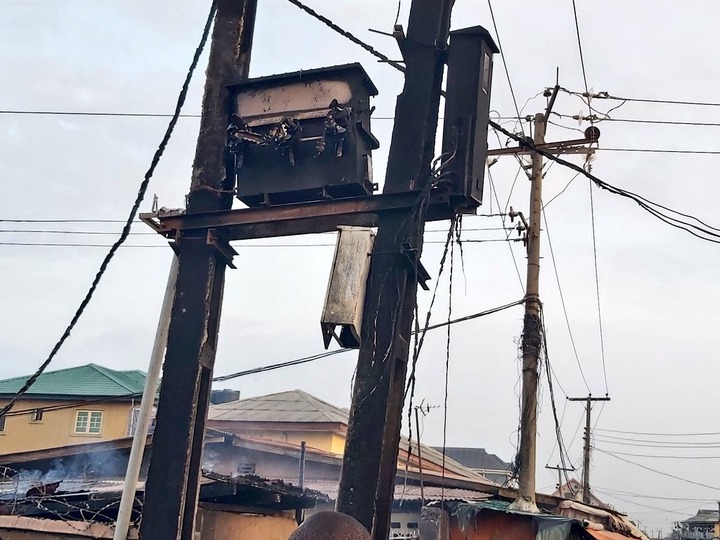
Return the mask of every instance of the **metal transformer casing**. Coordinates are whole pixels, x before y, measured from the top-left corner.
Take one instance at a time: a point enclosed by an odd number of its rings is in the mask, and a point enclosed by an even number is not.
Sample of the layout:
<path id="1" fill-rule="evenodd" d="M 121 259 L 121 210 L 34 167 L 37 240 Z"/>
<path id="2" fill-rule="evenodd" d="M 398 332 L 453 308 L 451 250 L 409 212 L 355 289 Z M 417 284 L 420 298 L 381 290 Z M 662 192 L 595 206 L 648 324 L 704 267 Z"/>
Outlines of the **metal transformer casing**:
<path id="1" fill-rule="evenodd" d="M 321 321 L 321 327 L 326 350 L 333 338 L 344 348 L 360 348 L 364 302 L 374 240 L 374 233 L 371 228 L 340 226 Z"/>
<path id="2" fill-rule="evenodd" d="M 485 164 L 487 155 L 487 138 L 492 80 L 493 54 L 500 52 L 487 30 L 480 26 L 455 31 L 450 33 L 442 150 L 442 175 L 452 192 L 464 198 L 465 207 L 475 208 L 482 203 Z"/>
<path id="3" fill-rule="evenodd" d="M 377 188 L 372 179 L 371 151 L 380 145 L 370 130 L 370 97 L 377 95 L 377 89 L 359 63 L 251 79 L 229 88 L 231 108 L 228 130 L 229 169 L 227 177 L 236 179 L 236 195 L 242 202 L 251 207 L 370 195 Z"/>

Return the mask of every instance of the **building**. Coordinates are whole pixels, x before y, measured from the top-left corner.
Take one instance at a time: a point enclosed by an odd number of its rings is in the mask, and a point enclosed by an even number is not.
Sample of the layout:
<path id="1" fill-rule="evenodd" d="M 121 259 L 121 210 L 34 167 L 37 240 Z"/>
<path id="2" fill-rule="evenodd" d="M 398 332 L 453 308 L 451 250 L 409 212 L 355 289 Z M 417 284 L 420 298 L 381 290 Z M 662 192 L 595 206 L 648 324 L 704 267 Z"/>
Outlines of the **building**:
<path id="1" fill-rule="evenodd" d="M 345 441 L 349 412 L 326 402 L 301 390 L 294 390 L 212 405 L 209 412 L 207 426 L 213 428 L 241 436 L 286 442 L 298 445 L 304 440 L 309 447 L 339 455 L 344 452 Z"/>
<path id="2" fill-rule="evenodd" d="M 582 483 L 575 478 L 570 478 L 567 482 L 558 487 L 553 493 L 554 496 L 577 501 L 582 501 L 583 494 Z M 590 504 L 594 506 L 603 507 L 607 507 L 608 505 L 595 496 L 591 490 L 590 495 Z"/>
<path id="3" fill-rule="evenodd" d="M 506 484 L 512 476 L 511 464 L 502 460 L 501 458 L 494 454 L 488 453 L 484 448 L 452 447 L 445 447 L 445 455 L 493 481 L 500 484 Z M 442 447 L 435 447 L 436 450 L 442 451 Z"/>
<path id="4" fill-rule="evenodd" d="M 676 524 L 676 528 L 674 536 L 677 540 L 711 540 L 719 537 L 716 530 L 720 517 L 718 510 L 699 509 L 696 515 Z"/>
<path id="5" fill-rule="evenodd" d="M 43 373 L 6 416 L 0 418 L 0 454 L 49 448 L 122 438 L 132 433 L 135 414 L 143 391 L 146 377 L 142 371 L 117 371 L 94 364 Z M 28 376 L 0 380 L 0 407 L 6 404 L 20 390 Z"/>

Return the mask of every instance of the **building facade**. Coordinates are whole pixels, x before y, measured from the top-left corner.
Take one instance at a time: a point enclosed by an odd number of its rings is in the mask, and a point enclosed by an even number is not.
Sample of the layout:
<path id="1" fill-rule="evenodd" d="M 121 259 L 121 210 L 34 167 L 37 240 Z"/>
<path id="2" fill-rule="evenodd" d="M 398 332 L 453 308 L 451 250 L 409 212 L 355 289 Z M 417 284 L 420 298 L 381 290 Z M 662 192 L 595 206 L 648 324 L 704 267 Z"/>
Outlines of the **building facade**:
<path id="1" fill-rule="evenodd" d="M 94 364 L 44 373 L 5 417 L 0 417 L 0 454 L 35 450 L 117 439 L 127 436 L 133 432 L 134 420 L 145 383 L 145 373 L 138 371 L 116 371 Z M 26 381 L 28 377 L 18 377 L 0 381 L 0 408 L 9 402 Z"/>

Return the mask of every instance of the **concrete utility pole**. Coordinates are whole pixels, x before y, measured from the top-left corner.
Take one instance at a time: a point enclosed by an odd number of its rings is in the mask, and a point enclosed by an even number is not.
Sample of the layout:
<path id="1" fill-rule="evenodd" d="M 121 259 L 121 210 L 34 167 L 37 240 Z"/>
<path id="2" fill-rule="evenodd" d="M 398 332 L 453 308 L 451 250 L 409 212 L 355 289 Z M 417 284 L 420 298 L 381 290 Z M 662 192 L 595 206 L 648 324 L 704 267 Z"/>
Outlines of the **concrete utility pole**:
<path id="1" fill-rule="evenodd" d="M 539 283 L 541 218 L 542 204 L 543 157 L 539 154 L 533 151 L 530 202 L 529 229 L 527 235 L 527 276 L 522 344 L 523 363 L 522 381 L 521 433 L 519 455 L 520 466 L 519 473 L 519 497 L 512 503 L 512 508 L 528 512 L 538 512 L 535 499 L 536 444 L 537 418 L 538 361 L 542 343 L 542 332 L 540 316 Z M 535 145 L 545 144 L 546 115 L 537 113 L 534 120 L 534 134 L 533 141 Z"/>
<path id="2" fill-rule="evenodd" d="M 379 540 L 388 538 L 395 479 L 410 339 L 417 285 L 415 263 L 420 257 L 425 220 L 416 207 L 381 216 L 375 241 L 365 300 L 362 339 L 354 388 L 339 490 L 337 509 L 357 519 Z M 384 194 L 423 189 L 429 177 L 434 149 L 444 64 L 453 0 L 413 0 L 410 13 L 407 39 L 396 29 L 406 66 L 404 88 L 397 101 L 394 127 L 387 168 Z"/>
<path id="3" fill-rule="evenodd" d="M 591 417 L 592 403 L 602 401 L 610 401 L 609 397 L 594 398 L 590 395 L 584 398 L 568 398 L 569 401 L 581 402 L 585 402 L 586 418 L 586 423 L 584 435 L 584 449 L 583 472 L 582 478 L 583 492 L 583 503 L 590 503 L 590 468 L 591 446 Z"/>
<path id="4" fill-rule="evenodd" d="M 215 359 L 226 263 L 211 231 L 183 231 L 176 243 L 179 265 L 177 284 L 170 325 L 149 473 L 146 487 L 140 537 L 145 540 L 192 540 L 200 480 L 203 439 L 211 389 L 213 367 Z M 225 152 L 228 110 L 226 86 L 246 79 L 248 74 L 257 0 L 218 0 L 203 101 L 200 131 L 194 162 L 186 215 L 230 209 L 233 195 L 222 192 L 226 175 Z"/>

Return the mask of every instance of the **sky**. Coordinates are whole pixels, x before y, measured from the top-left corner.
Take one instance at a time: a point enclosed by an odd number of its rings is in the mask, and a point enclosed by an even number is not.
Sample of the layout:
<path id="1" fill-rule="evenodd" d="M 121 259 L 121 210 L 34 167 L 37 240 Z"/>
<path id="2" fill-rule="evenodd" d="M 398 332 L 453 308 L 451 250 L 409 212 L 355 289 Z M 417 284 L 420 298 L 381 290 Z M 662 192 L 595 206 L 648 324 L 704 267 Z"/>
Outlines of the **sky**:
<path id="1" fill-rule="evenodd" d="M 720 248 L 662 223 L 625 198 L 594 189 L 594 242 L 588 180 L 557 164 L 546 167 L 544 200 L 549 202 L 543 234 L 540 293 L 545 309 L 549 357 L 556 376 L 555 401 L 570 459 L 581 464 L 583 406 L 565 398 L 610 395 L 611 401 L 593 409 L 594 445 L 591 479 L 596 495 L 653 530 L 665 529 L 703 508 L 715 508 L 720 489 L 720 417 L 716 406 L 719 290 L 716 278 Z M 0 378 L 30 374 L 44 360 L 82 299 L 107 249 L 119 232 L 121 223 L 13 223 L 1 220 L 124 220 L 166 126 L 167 119 L 8 114 L 4 111 L 53 111 L 171 113 L 209 8 L 208 2 L 171 1 L 1 0 L 0 5 L 0 112 L 0 327 Z M 682 5 L 664 0 L 578 2 L 577 15 L 589 89 L 629 98 L 708 102 L 717 101 L 720 13 L 712 1 L 693 0 Z M 320 317 L 333 251 L 333 234 L 238 243 L 237 270 L 228 271 L 215 375 L 220 375 L 322 352 Z M 429 335 L 418 365 L 415 401 L 431 406 L 423 419 L 422 442 L 442 446 L 445 419 L 447 446 L 480 446 L 510 461 L 517 443 L 521 306 L 501 313 L 451 327 L 447 406 L 445 409 L 446 332 L 436 331 Z M 575 93 L 585 90 L 571 0 L 494 2 L 495 28 L 486 2 L 456 0 L 452 29 L 483 24 L 499 40 L 504 54 L 496 55 L 491 108 L 507 129 L 521 129 L 511 117 L 544 110 L 543 90 L 556 82 Z M 171 249 L 139 223 L 114 260 L 84 316 L 50 368 L 57 369 L 93 362 L 117 369 L 146 369 L 171 258 Z M 633 123 L 604 120 L 591 172 L 604 180 L 720 226 L 717 205 L 720 189 L 713 175 L 720 155 L 658 152 L 622 152 L 603 149 L 717 150 L 717 126 Z M 259 8 L 250 76 L 259 76 L 360 61 L 380 91 L 372 129 L 382 145 L 374 154 L 375 178 L 382 180 L 392 127 L 393 103 L 402 86 L 401 75 L 283 0 L 262 0 Z M 452 317 L 467 315 L 520 299 L 526 264 L 522 244 L 505 242 L 501 217 L 465 217 L 463 238 L 495 242 L 467 243 L 453 261 Z M 344 353 L 304 365 L 226 382 L 220 386 L 240 389 L 243 397 L 300 388 L 341 407 L 349 405 L 356 354 Z M 396 60 L 401 57 L 394 40 L 368 30 L 391 31 L 398 4 L 379 0 L 308 0 L 309 5 Z M 182 208 L 189 183 L 199 119 L 182 118 L 151 183 L 142 211 L 149 211 L 154 193 L 163 207 Z M 490 170 L 481 215 L 511 207 L 527 214 L 529 183 L 512 157 L 502 157 Z M 629 102 L 609 114 L 613 119 L 720 123 L 720 108 Z M 544 381 L 540 401 L 537 484 L 540 491 L 551 492 L 557 476 L 543 465 L 558 465 L 549 389 Z M 429 223 L 423 262 L 436 282 L 447 222 Z M 554 115 L 546 140 L 576 139 L 589 124 Z M 206 53 L 194 77 L 184 113 L 199 113 Z M 441 279 L 432 322 L 448 319 L 449 264 Z M 582 98 L 561 92 L 553 110 L 563 115 L 586 114 Z M 563 311 L 559 282 L 578 354 L 576 360 Z M 603 112 L 623 102 L 597 99 L 592 105 Z M 419 301 L 423 319 L 432 293 L 420 292 Z M 506 137 L 489 132 L 490 148 L 505 144 Z M 401 1 L 399 21 L 406 24 L 410 0 Z M 102 247 L 29 245 L 25 244 L 90 244 Z M 604 340 L 599 333 L 598 290 Z M 583 156 L 565 156 L 580 166 Z"/>

